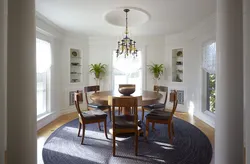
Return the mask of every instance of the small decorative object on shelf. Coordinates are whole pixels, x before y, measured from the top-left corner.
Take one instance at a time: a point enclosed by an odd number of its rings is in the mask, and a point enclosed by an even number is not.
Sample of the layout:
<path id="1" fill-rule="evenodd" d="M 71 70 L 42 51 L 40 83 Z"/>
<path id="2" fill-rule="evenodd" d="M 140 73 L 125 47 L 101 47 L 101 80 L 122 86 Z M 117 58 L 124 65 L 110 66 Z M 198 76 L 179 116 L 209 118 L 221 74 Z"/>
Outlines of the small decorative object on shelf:
<path id="1" fill-rule="evenodd" d="M 72 83 L 76 83 L 81 82 L 82 67 L 81 66 L 81 59 L 80 50 L 78 49 L 70 49 L 70 82 Z"/>
<path id="2" fill-rule="evenodd" d="M 183 70 L 177 69 L 177 73 L 183 73 Z"/>
<path id="3" fill-rule="evenodd" d="M 96 85 L 99 85 L 101 78 L 105 76 L 106 70 L 107 65 L 105 64 L 100 63 L 96 64 L 93 64 L 89 65 L 90 69 L 89 68 L 89 72 L 95 75 Z"/>
<path id="4" fill-rule="evenodd" d="M 80 63 L 71 63 L 71 65 L 76 66 L 80 66 Z"/>
<path id="5" fill-rule="evenodd" d="M 79 79 L 71 79 L 72 82 L 80 82 Z"/>
<path id="6" fill-rule="evenodd" d="M 163 64 L 156 64 L 152 63 L 154 64 L 148 65 L 148 68 L 150 72 L 151 73 L 153 74 L 153 78 L 155 82 L 155 85 L 158 85 L 158 81 L 163 74 L 164 70 L 165 69 Z"/>
<path id="7" fill-rule="evenodd" d="M 182 51 L 178 51 L 176 55 L 178 56 L 176 57 L 183 57 L 183 55 Z"/>
<path id="8" fill-rule="evenodd" d="M 76 50 L 71 49 L 71 57 L 79 57 L 79 52 L 80 51 Z"/>
<path id="9" fill-rule="evenodd" d="M 182 82 L 182 78 L 181 80 L 178 74 L 177 74 L 176 78 L 176 82 Z"/>
<path id="10" fill-rule="evenodd" d="M 182 62 L 177 61 L 176 64 L 177 65 L 182 65 Z"/>
<path id="11" fill-rule="evenodd" d="M 184 70 L 183 64 L 184 60 L 183 62 L 183 49 L 181 48 L 177 48 L 179 49 L 172 49 L 172 81 L 175 82 L 183 82 L 184 71 L 183 68 Z"/>

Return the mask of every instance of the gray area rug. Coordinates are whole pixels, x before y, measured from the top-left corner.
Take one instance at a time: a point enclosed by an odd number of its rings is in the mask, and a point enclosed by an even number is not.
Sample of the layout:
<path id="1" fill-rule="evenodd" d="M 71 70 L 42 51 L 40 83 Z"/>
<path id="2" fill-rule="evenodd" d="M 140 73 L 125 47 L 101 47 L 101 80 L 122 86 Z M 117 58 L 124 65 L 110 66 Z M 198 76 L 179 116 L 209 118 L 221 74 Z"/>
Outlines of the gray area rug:
<path id="1" fill-rule="evenodd" d="M 175 135 L 172 145 L 168 139 L 167 125 L 155 124 L 156 131 L 151 131 L 151 127 L 150 125 L 149 141 L 145 142 L 143 137 L 139 137 L 138 156 L 134 156 L 134 151 L 133 136 L 125 136 L 117 137 L 116 157 L 112 157 L 112 137 L 109 133 L 109 139 L 106 139 L 103 131 L 99 131 L 97 124 L 88 124 L 86 127 L 84 145 L 80 145 L 81 137 L 77 137 L 78 129 L 78 119 L 69 122 L 59 128 L 54 132 L 51 135 L 44 144 L 43 155 L 44 164 L 119 164 L 159 164 L 163 163 L 172 164 L 209 164 L 212 157 L 212 147 L 207 137 L 199 129 L 187 122 L 177 118 L 174 118 L 174 123 Z M 108 130 L 112 125 L 109 121 L 108 126 Z M 145 129 L 145 124 L 142 124 L 142 128 Z"/>

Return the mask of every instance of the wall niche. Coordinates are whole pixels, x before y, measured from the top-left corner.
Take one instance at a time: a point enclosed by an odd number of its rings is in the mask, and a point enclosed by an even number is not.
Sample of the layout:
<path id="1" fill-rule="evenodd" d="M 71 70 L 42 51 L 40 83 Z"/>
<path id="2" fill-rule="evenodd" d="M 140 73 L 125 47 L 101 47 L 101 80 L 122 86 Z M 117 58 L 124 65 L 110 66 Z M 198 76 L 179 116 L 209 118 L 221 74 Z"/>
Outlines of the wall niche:
<path id="1" fill-rule="evenodd" d="M 80 83 L 82 78 L 82 67 L 81 58 L 81 54 L 79 49 L 75 49 L 71 48 L 70 51 L 70 83 Z"/>
<path id="2" fill-rule="evenodd" d="M 184 72 L 184 68 L 183 63 L 184 65 L 183 61 L 184 63 L 183 56 L 183 48 L 180 48 L 176 49 L 172 49 L 172 82 L 183 82 Z"/>

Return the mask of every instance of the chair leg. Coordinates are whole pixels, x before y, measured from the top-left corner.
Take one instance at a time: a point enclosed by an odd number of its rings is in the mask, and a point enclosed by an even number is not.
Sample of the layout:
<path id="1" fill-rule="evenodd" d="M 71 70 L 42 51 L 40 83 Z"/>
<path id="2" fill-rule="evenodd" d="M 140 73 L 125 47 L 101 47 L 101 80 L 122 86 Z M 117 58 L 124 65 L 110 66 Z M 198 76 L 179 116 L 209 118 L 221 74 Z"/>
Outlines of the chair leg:
<path id="1" fill-rule="evenodd" d="M 145 138 L 147 141 L 149 130 L 149 121 L 150 120 L 146 119 L 146 133 Z"/>
<path id="2" fill-rule="evenodd" d="M 79 124 L 78 128 L 79 127 L 78 133 L 78 137 L 80 137 L 81 125 L 80 121 Z"/>
<path id="3" fill-rule="evenodd" d="M 120 115 L 121 109 L 122 108 L 118 107 L 118 115 Z"/>
<path id="4" fill-rule="evenodd" d="M 142 119 L 141 119 L 143 123 L 144 119 L 144 108 L 142 106 Z"/>
<path id="5" fill-rule="evenodd" d="M 113 156 L 115 156 L 116 152 L 115 138 L 115 133 L 113 128 Z"/>
<path id="6" fill-rule="evenodd" d="M 108 139 L 107 132 L 107 123 L 105 118 L 104 123 L 104 132 L 107 139 Z"/>
<path id="7" fill-rule="evenodd" d="M 156 123 L 152 122 L 152 131 L 155 130 L 155 124 Z"/>
<path id="8" fill-rule="evenodd" d="M 82 139 L 81 144 L 83 145 L 85 133 L 85 124 L 83 124 L 82 127 Z"/>
<path id="9" fill-rule="evenodd" d="M 101 130 L 100 121 L 99 123 L 98 121 L 98 127 L 101 132 Z"/>
<path id="10" fill-rule="evenodd" d="M 171 123 L 169 123 L 168 126 L 168 134 L 170 141 L 172 138 L 172 134 L 171 127 Z"/>
<path id="11" fill-rule="evenodd" d="M 136 128 L 135 135 L 135 142 L 134 140 L 135 144 L 135 156 L 139 155 L 138 154 L 138 130 Z"/>
<path id="12" fill-rule="evenodd" d="M 111 107 L 109 107 L 108 110 L 109 114 L 109 118 L 110 122 L 112 121 L 111 116 Z"/>
<path id="13" fill-rule="evenodd" d="M 173 136 L 175 136 L 174 127 L 174 123 L 172 121 L 172 132 Z"/>

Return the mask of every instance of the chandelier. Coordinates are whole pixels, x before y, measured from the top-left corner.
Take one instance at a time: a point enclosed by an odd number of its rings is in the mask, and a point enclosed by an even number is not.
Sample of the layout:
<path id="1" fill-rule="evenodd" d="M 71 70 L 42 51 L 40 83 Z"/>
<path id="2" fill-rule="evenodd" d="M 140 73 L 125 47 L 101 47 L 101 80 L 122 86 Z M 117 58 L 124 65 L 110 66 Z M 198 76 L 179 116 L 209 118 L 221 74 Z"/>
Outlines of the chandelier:
<path id="1" fill-rule="evenodd" d="M 125 36 L 122 40 L 118 41 L 118 47 L 116 51 L 117 57 L 120 55 L 124 54 L 124 56 L 125 58 L 131 55 L 134 57 L 137 57 L 137 51 L 138 51 L 135 46 L 135 44 L 136 42 L 129 38 L 128 33 L 129 35 L 128 28 L 128 20 L 127 16 L 129 11 L 131 10 L 128 9 L 124 9 L 124 11 L 126 14 L 126 25 Z"/>

